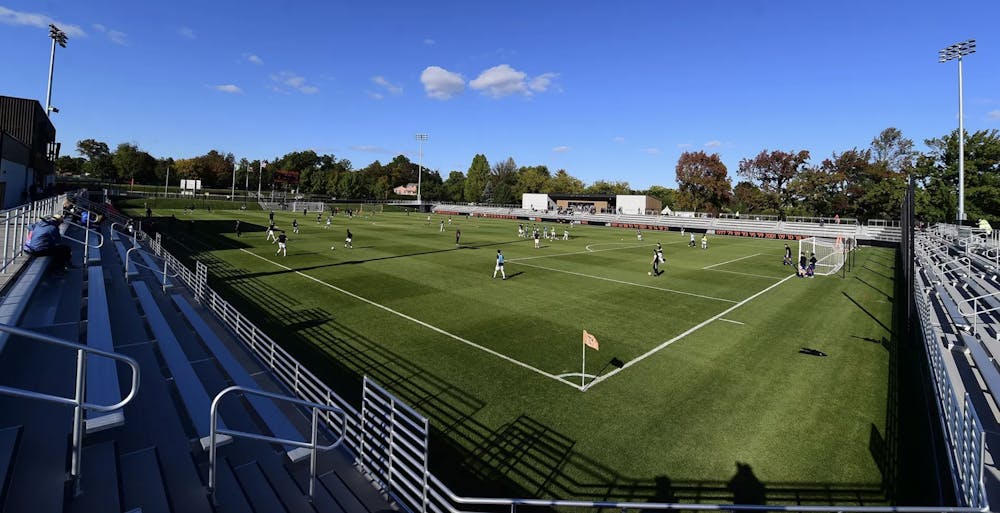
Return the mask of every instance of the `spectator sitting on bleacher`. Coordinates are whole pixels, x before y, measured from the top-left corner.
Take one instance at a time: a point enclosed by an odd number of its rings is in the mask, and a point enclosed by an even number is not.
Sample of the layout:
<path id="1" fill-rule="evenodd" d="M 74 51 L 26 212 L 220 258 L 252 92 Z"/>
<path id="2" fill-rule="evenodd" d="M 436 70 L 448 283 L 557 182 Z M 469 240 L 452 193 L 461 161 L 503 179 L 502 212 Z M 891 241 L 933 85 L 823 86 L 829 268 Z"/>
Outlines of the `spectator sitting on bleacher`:
<path id="1" fill-rule="evenodd" d="M 43 219 L 31 226 L 23 248 L 26 253 L 32 256 L 53 256 L 56 273 L 64 273 L 66 268 L 70 267 L 71 250 L 69 246 L 62 243 L 62 237 L 59 230 L 63 218 L 62 214 L 55 214 L 49 218 Z"/>

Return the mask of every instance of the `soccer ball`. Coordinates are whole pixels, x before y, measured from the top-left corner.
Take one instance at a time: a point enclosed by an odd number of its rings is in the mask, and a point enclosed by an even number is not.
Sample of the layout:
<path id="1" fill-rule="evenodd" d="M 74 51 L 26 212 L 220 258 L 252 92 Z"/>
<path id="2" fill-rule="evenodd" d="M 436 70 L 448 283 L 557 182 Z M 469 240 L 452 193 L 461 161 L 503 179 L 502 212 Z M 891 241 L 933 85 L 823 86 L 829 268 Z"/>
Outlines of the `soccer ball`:
<path id="1" fill-rule="evenodd" d="M 330 246 L 332 247 L 329 249 L 334 250 L 336 249 L 335 246 Z"/>
<path id="2" fill-rule="evenodd" d="M 647 272 L 647 275 L 650 276 L 651 276 L 652 273 L 651 272 Z"/>

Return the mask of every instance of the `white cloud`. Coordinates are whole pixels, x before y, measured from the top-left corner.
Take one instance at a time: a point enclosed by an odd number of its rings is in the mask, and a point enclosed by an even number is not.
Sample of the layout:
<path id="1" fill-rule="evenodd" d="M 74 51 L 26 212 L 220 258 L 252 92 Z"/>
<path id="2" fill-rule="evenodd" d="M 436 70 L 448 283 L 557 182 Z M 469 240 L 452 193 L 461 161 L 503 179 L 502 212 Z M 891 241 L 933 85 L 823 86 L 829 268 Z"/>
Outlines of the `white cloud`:
<path id="1" fill-rule="evenodd" d="M 462 92 L 465 86 L 465 80 L 460 74 L 452 72 L 437 66 L 428 66 L 421 74 L 420 79 L 424 86 L 426 92 L 429 97 L 441 100 L 446 100 Z"/>
<path id="2" fill-rule="evenodd" d="M 105 34 L 109 40 L 116 44 L 124 46 L 128 45 L 127 36 L 128 35 L 120 31 L 108 29 L 107 27 L 102 24 L 93 24 L 93 28 L 98 32 Z"/>
<path id="3" fill-rule="evenodd" d="M 528 87 L 531 91 L 538 92 L 545 92 L 550 87 L 552 82 L 559 75 L 555 73 L 543 73 L 543 74 L 533 78 L 528 83 Z"/>
<path id="4" fill-rule="evenodd" d="M 559 75 L 555 73 L 546 73 L 530 78 L 525 72 L 519 71 L 506 64 L 502 64 L 485 70 L 475 79 L 469 82 L 470 87 L 480 91 L 487 95 L 497 98 L 514 94 L 519 94 L 530 96 L 537 92 L 544 92 L 552 85 L 552 81 Z"/>
<path id="5" fill-rule="evenodd" d="M 183 37 L 187 39 L 194 40 L 198 38 L 194 30 L 188 27 L 182 27 L 178 29 L 178 34 Z"/>
<path id="6" fill-rule="evenodd" d="M 612 137 L 612 141 L 618 144 L 622 144 L 626 141 L 625 137 L 620 136 Z"/>
<path id="7" fill-rule="evenodd" d="M 526 93 L 527 89 L 525 83 L 527 77 L 526 73 L 518 71 L 506 64 L 502 64 L 491 68 L 483 72 L 475 79 L 468 82 L 471 88 L 478 90 L 496 98 L 516 93 Z"/>
<path id="8" fill-rule="evenodd" d="M 428 46 L 432 46 L 436 44 L 436 41 L 433 39 L 429 38 L 425 38 L 423 41 L 424 44 Z"/>
<path id="9" fill-rule="evenodd" d="M 215 85 L 211 87 L 217 91 L 227 93 L 231 93 L 233 94 L 238 93 L 242 93 L 242 89 L 235 85 L 231 84 L 222 84 L 218 85 Z"/>
<path id="10" fill-rule="evenodd" d="M 380 100 L 384 99 L 384 95 L 380 93 L 376 92 L 368 91 L 366 89 L 366 94 L 371 98 L 376 100 Z"/>
<path id="11" fill-rule="evenodd" d="M 709 148 L 714 148 L 719 147 L 722 145 L 721 141 L 716 140 L 712 140 L 705 143 L 704 142 L 704 147 Z"/>
<path id="12" fill-rule="evenodd" d="M 403 91 L 402 87 L 397 85 L 390 82 L 382 76 L 375 76 L 370 80 L 374 83 L 386 89 L 390 94 L 397 95 L 401 94 Z"/>
<path id="13" fill-rule="evenodd" d="M 282 71 L 277 74 L 270 75 L 271 80 L 278 84 L 289 87 L 304 94 L 314 94 L 319 92 L 319 88 L 315 86 L 307 84 L 306 78 L 290 71 Z M 279 86 L 271 89 L 281 92 L 285 92 Z"/>
<path id="14" fill-rule="evenodd" d="M 244 54 L 245 59 L 249 62 L 258 65 L 263 65 L 263 61 L 260 57 L 255 54 Z"/>
<path id="15" fill-rule="evenodd" d="M 989 119 L 994 120 L 1000 120 L 1000 109 L 997 110 L 989 111 L 988 115 Z"/>
<path id="16" fill-rule="evenodd" d="M 687 149 L 692 147 L 692 144 L 688 143 L 681 143 L 677 144 L 677 146 L 678 149 Z"/>
<path id="17" fill-rule="evenodd" d="M 565 146 L 559 146 L 555 147 L 552 151 L 558 153 L 563 153 L 568 152 L 571 148 L 568 146 L 563 145 Z"/>
<path id="18" fill-rule="evenodd" d="M 0 23 L 10 25 L 23 25 L 41 28 L 47 28 L 49 24 L 54 24 L 69 37 L 84 37 L 87 35 L 85 31 L 77 25 L 70 24 L 57 21 L 48 16 L 43 14 L 15 11 L 6 7 L 0 6 Z"/>
<path id="19" fill-rule="evenodd" d="M 651 147 L 649 148 L 645 148 L 643 151 L 648 154 L 653 155 L 657 155 L 661 153 L 661 151 L 659 148 Z"/>

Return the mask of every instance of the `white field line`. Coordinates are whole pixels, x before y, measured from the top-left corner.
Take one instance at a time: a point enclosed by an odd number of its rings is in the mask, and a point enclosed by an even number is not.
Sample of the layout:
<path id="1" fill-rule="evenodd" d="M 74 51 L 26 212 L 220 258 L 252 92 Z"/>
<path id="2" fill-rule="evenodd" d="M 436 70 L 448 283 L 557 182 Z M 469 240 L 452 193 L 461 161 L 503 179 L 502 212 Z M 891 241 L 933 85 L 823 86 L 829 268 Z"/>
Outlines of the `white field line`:
<path id="1" fill-rule="evenodd" d="M 709 271 L 716 272 L 720 272 L 733 274 L 745 276 L 755 277 L 776 280 L 783 279 L 778 277 L 756 274 L 733 271 L 718 269 L 712 269 Z"/>
<path id="2" fill-rule="evenodd" d="M 512 259 L 507 259 L 506 262 L 515 262 L 543 258 L 550 258 L 564 256 L 597 252 L 630 249 L 651 246 L 648 244 L 644 244 L 640 245 L 632 245 L 624 247 L 619 247 L 596 250 L 587 249 L 583 251 L 553 254 L 548 254 Z M 588 244 L 587 248 L 589 248 Z"/>
<path id="3" fill-rule="evenodd" d="M 773 284 L 716 315 L 704 321 L 669 340 L 664 342 L 643 354 L 625 363 L 622 367 L 614 369 L 610 372 L 595 379 L 586 385 L 585 389 L 589 389 L 594 385 L 603 381 L 653 355 L 668 346 L 678 341 L 716 320 L 720 319 L 724 316 L 750 301 L 778 286 L 795 275 L 791 275 L 778 282 Z"/>
<path id="4" fill-rule="evenodd" d="M 738 321 L 723 318 L 719 318 L 718 320 L 727 322 L 741 325 L 745 325 L 745 323 Z"/>
<path id="5" fill-rule="evenodd" d="M 738 301 L 710 296 L 703 295 L 672 289 L 619 280 L 600 276 L 591 275 L 570 271 L 520 262 L 516 262 L 517 264 L 530 267 L 569 274 L 583 277 L 623 284 L 663 291 L 673 293 L 729 303 L 736 303 Z"/>
<path id="6" fill-rule="evenodd" d="M 566 384 L 579 390 L 579 385 L 573 384 L 557 376 L 485 347 L 453 334 L 442 329 L 378 303 L 333 285 L 269 259 L 256 254 L 242 247 L 240 250 L 283 269 L 287 270 L 358 300 L 415 323 L 436 332 L 514 364 L 549 378 Z"/>
<path id="7" fill-rule="evenodd" d="M 742 257 L 727 261 L 707 266 L 701 268 L 704 270 L 710 269 L 727 264 L 739 261 L 761 255 L 761 253 L 755 253 L 755 254 Z"/>

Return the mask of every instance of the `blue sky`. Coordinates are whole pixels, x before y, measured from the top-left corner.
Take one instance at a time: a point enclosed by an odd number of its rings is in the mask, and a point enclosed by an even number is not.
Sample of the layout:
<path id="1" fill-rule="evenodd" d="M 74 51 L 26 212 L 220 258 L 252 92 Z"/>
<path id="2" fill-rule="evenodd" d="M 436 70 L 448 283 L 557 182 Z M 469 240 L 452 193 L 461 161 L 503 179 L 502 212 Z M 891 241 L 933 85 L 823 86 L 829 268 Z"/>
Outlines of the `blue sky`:
<path id="1" fill-rule="evenodd" d="M 964 39 L 977 38 L 978 52 L 964 60 L 966 129 L 1000 128 L 1000 1 L 977 0 L 958 3 L 914 1 L 700 1 L 600 2 L 574 1 L 434 2 L 230 1 L 0 0 L 0 47 L 5 48 L 0 94 L 44 100 L 50 48 L 46 25 L 54 21 L 70 35 L 69 48 L 57 50 L 52 103 L 61 110 L 53 117 L 65 153 L 81 138 L 134 143 L 155 156 L 192 157 L 215 149 L 241 157 L 270 159 L 293 150 L 311 149 L 351 160 L 356 168 L 403 153 L 417 160 L 416 132 L 430 134 L 422 156 L 426 168 L 466 171 L 475 153 L 484 153 L 491 162 L 512 156 L 519 165 L 546 165 L 553 171 L 562 168 L 589 183 L 599 179 L 629 181 L 634 188 L 675 184 L 674 168 L 681 151 L 702 150 L 719 153 L 735 181 L 738 162 L 765 149 L 810 150 L 816 163 L 836 151 L 866 146 L 880 130 L 893 125 L 918 143 L 957 128 L 957 64 L 937 64 L 937 50 Z"/>

